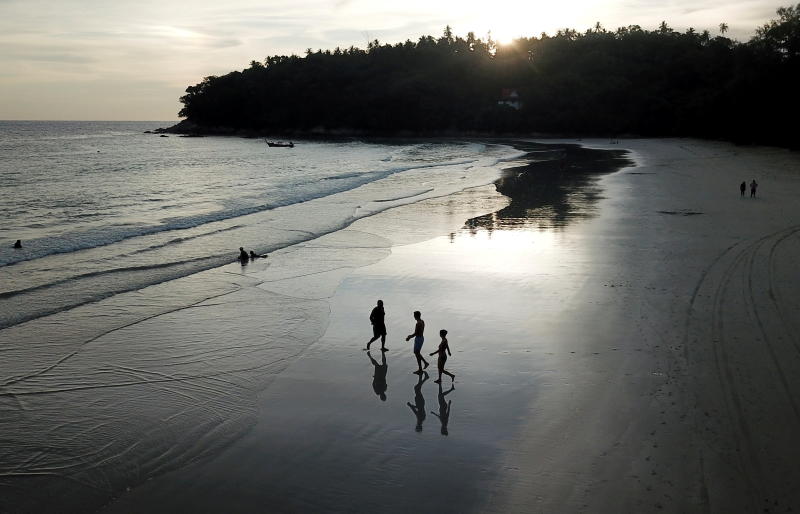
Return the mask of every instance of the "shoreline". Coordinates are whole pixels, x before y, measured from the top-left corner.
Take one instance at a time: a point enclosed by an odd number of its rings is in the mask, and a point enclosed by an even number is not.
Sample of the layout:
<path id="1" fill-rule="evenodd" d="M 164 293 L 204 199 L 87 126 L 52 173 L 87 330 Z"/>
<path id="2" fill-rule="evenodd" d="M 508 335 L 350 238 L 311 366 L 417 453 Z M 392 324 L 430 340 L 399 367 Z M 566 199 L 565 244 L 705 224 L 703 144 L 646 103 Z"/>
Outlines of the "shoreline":
<path id="1" fill-rule="evenodd" d="M 257 411 L 254 393 L 265 389 L 310 344 L 319 339 L 328 325 L 326 299 L 352 270 L 384 259 L 396 245 L 406 245 L 457 230 L 467 219 L 502 208 L 510 201 L 495 191 L 491 183 L 457 193 L 420 200 L 434 216 L 420 215 L 416 202 L 360 218 L 355 225 L 371 225 L 372 236 L 351 226 L 277 251 L 267 259 L 244 268 L 230 264 L 109 298 L 14 326 L 2 331 L 11 348 L 27 348 L 24 353 L 12 352 L 5 361 L 16 368 L 17 377 L 3 384 L 2 403 L 16 399 L 26 404 L 28 433 L 17 442 L 20 448 L 41 445 L 36 434 L 47 436 L 49 424 L 61 417 L 46 406 L 57 397 L 61 405 L 72 405 L 73 414 L 88 422 L 119 410 L 106 407 L 102 413 L 81 405 L 127 404 L 136 396 L 147 398 L 152 405 L 135 407 L 138 419 L 126 429 L 134 439 L 120 438 L 98 473 L 78 470 L 79 481 L 93 483 L 105 476 L 114 492 L 133 485 L 115 454 L 126 455 L 125 446 L 134 443 L 137 431 L 149 428 L 155 453 L 138 451 L 128 457 L 145 477 L 163 473 L 159 451 L 172 456 L 166 469 L 179 467 L 218 447 L 218 442 L 210 440 L 207 448 L 194 448 L 172 440 L 172 423 L 162 426 L 155 422 L 175 407 L 187 412 L 177 424 L 192 423 L 180 430 L 201 440 L 227 426 L 225 432 L 247 434 Z M 59 480 L 27 479 L 16 471 L 18 490 L 48 488 L 63 510 L 85 510 L 87 490 Z M 209 373 L 204 360 L 183 363 L 179 354 L 192 351 L 199 340 L 214 359 L 213 373 Z M 216 393 L 215 382 L 229 374 L 240 375 L 252 386 Z M 296 317 L 297 310 L 306 314 L 289 324 L 297 333 L 290 338 L 298 345 L 290 347 L 280 344 L 282 319 Z M 263 340 L 265 333 L 272 342 L 263 347 L 261 343 L 247 348 L 252 357 L 244 362 L 236 349 L 236 340 Z M 106 432 L 123 428 L 114 423 L 94 434 L 91 428 L 78 445 L 93 445 L 94 438 L 119 438 Z M 108 328 L 97 334 L 94 320 L 115 313 Z M 7 497 L 9 509 L 20 508 L 28 503 L 15 493 Z M 195 398 L 198 394 L 209 399 L 195 406 L 176 397 Z M 197 296 L 195 284 L 203 282 L 203 291 L 217 290 L 213 295 Z M 85 377 L 109 375 L 115 379 L 87 383 Z M 41 352 L 42 363 L 29 362 L 25 354 Z M 210 326 L 207 312 L 227 321 Z M 81 455 L 87 450 L 73 447 L 65 452 Z M 126 305 L 141 305 L 136 312 L 126 312 Z M 45 364 L 56 359 L 55 373 Z M 395 219 L 400 212 L 407 212 L 412 217 Z M 249 363 L 266 363 L 248 371 Z M 236 333 L 232 341 L 224 333 Z M 148 341 L 160 342 L 152 348 Z"/>
<path id="2" fill-rule="evenodd" d="M 276 253 L 260 267 L 225 266 L 217 275 L 236 278 L 237 291 L 175 312 L 137 321 L 79 349 L 65 364 L 83 382 L 110 373 L 147 379 L 82 396 L 66 391 L 57 394 L 57 417 L 72 412 L 84 419 L 126 419 L 125 434 L 150 430 L 146 443 L 110 430 L 108 422 L 70 439 L 70 424 L 53 433 L 68 445 L 114 440 L 104 467 L 71 479 L 110 488 L 114 502 L 88 502 L 107 512 L 248 512 L 261 507 L 277 512 L 456 510 L 471 512 L 581 511 L 606 513 L 651 511 L 698 512 L 798 507 L 795 433 L 800 424 L 791 409 L 800 368 L 794 364 L 797 327 L 786 314 L 800 307 L 793 264 L 800 253 L 797 158 L 789 152 L 683 140 L 625 142 L 637 167 L 591 178 L 580 193 L 565 187 L 562 197 L 538 206 L 516 206 L 489 185 L 401 206 L 359 220 L 345 229 Z M 427 417 L 420 432 L 409 404 L 420 407 L 413 357 L 404 339 L 417 308 L 428 323 L 424 351 L 435 350 L 438 328 L 447 328 L 454 354 L 447 367 L 457 375 L 455 390 L 444 398 L 450 409 L 448 434 L 441 432 L 442 402 L 432 377 L 419 388 Z M 377 297 L 386 301 L 389 342 L 386 402 L 377 397 L 374 365 L 362 350 L 371 332 L 366 318 Z M 86 510 L 73 480 L 52 489 L 50 510 Z M 46 396 L 20 396 L 26 412 L 4 422 L 43 426 L 34 416 L 49 402 Z M 740 199 L 736 188 L 743 174 L 755 171 L 764 191 L 758 199 Z M 19 510 L 48 510 L 33 493 L 14 497 Z M 506 183 L 525 191 L 531 186 L 509 170 Z M 42 491 L 40 478 L 20 476 L 30 491 Z M 242 436 L 218 447 L 210 443 L 239 429 Z M 47 386 L 49 371 L 33 380 L 31 387 Z M 63 354 L 63 342 L 52 339 L 52 355 Z M 14 398 L 3 396 L 4 408 L 11 410 Z M 57 318 L 49 329 L 68 325 Z M 590 140 L 588 148 L 608 146 Z M 205 271 L 194 280 L 212 279 Z"/>

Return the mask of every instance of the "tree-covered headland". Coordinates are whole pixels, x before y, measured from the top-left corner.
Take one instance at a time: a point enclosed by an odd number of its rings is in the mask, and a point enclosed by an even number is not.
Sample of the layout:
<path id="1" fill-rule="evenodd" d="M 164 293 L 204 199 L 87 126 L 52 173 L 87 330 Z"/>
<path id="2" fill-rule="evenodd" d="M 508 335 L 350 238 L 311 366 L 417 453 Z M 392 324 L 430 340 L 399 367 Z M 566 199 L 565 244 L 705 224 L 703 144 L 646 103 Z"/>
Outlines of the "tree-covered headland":
<path id="1" fill-rule="evenodd" d="M 525 133 L 587 135 L 691 136 L 796 146 L 797 123 L 800 113 L 800 5 L 778 9 L 777 18 L 757 29 L 754 37 L 745 43 L 726 38 L 724 22 L 716 35 L 691 29 L 679 33 L 663 23 L 653 31 L 635 25 L 608 30 L 598 25 L 582 33 L 568 28 L 551 35 L 521 38 L 508 45 L 498 45 L 490 38 L 456 37 L 448 26 L 439 38 L 428 36 L 398 44 L 370 43 L 366 49 L 355 48 L 309 51 L 303 56 L 271 56 L 243 70 L 208 78 L 186 90 L 180 115 L 202 130 L 229 129 L 267 133 L 351 132 L 377 135 L 465 133 Z M 498 102 L 517 92 L 519 104 L 512 106 Z"/>

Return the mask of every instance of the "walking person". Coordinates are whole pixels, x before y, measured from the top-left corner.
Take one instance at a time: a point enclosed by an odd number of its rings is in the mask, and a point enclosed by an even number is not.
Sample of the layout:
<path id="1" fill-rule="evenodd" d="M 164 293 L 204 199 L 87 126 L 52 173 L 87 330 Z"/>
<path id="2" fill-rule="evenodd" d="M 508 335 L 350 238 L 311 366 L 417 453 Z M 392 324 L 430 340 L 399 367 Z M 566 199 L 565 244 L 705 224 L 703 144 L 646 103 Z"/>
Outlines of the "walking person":
<path id="1" fill-rule="evenodd" d="M 746 186 L 746 181 L 743 181 L 740 185 L 740 189 L 741 197 L 743 197 L 745 196 Z"/>
<path id="2" fill-rule="evenodd" d="M 373 308 L 369 317 L 371 323 L 373 328 L 373 337 L 368 342 L 366 348 L 368 352 L 371 344 L 379 338 L 381 339 L 381 351 L 388 351 L 385 346 L 386 336 L 387 333 L 384 319 L 385 317 L 385 313 L 382 300 L 378 300 L 376 307 Z"/>
<path id="3" fill-rule="evenodd" d="M 756 192 L 758 185 L 754 178 L 750 184 L 750 195 L 751 199 L 756 197 Z"/>
<path id="4" fill-rule="evenodd" d="M 414 333 L 407 336 L 405 341 L 409 341 L 413 336 L 414 342 L 413 352 L 416 358 L 419 369 L 413 373 L 422 374 L 424 369 L 430 365 L 421 355 L 421 351 L 424 341 L 424 336 L 423 336 L 425 325 L 424 321 L 422 320 L 420 311 L 414 311 L 413 316 L 416 321 L 415 326 Z"/>
<path id="5" fill-rule="evenodd" d="M 429 354 L 431 356 L 438 354 L 438 370 L 439 374 L 438 379 L 433 382 L 441 384 L 442 373 L 449 375 L 454 382 L 455 375 L 444 369 L 444 366 L 449 355 L 451 356 L 448 340 L 446 339 L 447 331 L 443 329 L 439 332 L 441 339 L 441 341 L 439 345 L 438 350 Z"/>

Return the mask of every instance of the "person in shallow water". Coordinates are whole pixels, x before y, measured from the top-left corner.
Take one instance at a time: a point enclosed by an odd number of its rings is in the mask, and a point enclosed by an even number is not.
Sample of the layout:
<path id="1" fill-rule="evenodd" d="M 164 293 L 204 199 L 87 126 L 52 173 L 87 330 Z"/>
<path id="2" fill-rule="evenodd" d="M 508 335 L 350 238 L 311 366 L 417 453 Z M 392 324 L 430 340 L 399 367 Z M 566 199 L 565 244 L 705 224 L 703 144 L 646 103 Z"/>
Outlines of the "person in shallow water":
<path id="1" fill-rule="evenodd" d="M 452 383 L 450 388 L 447 392 L 443 392 L 440 380 L 439 383 L 439 391 L 438 395 L 439 411 L 439 415 L 432 411 L 430 412 L 439 418 L 441 423 L 441 434 L 446 436 L 448 433 L 449 416 L 451 411 L 451 401 L 449 400 L 445 401 L 445 396 L 454 390 L 454 386 Z"/>
<path id="2" fill-rule="evenodd" d="M 746 181 L 743 181 L 740 185 L 740 191 L 741 197 L 743 197 L 745 196 L 746 186 Z"/>
<path id="3" fill-rule="evenodd" d="M 21 240 L 16 240 L 16 241 L 13 246 L 13 248 L 17 249 L 21 249 L 22 247 Z"/>
<path id="4" fill-rule="evenodd" d="M 243 248 L 244 247 L 239 247 L 240 253 L 238 259 L 243 264 L 248 262 L 249 261 L 249 257 L 247 253 Z"/>
<path id="5" fill-rule="evenodd" d="M 423 369 L 428 367 L 429 363 L 421 356 L 421 351 L 424 341 L 424 336 L 423 336 L 425 325 L 424 321 L 422 320 L 420 311 L 414 311 L 413 316 L 416 321 L 415 326 L 414 333 L 407 336 L 405 341 L 409 341 L 413 336 L 414 340 L 414 344 L 413 351 L 417 361 L 419 369 L 413 373 L 423 373 Z"/>
<path id="6" fill-rule="evenodd" d="M 455 375 L 444 369 L 444 366 L 449 355 L 451 354 L 448 342 L 446 338 L 448 331 L 443 329 L 439 332 L 441 340 L 437 351 L 430 353 L 431 356 L 438 354 L 438 371 L 439 375 L 435 383 L 441 384 L 442 373 L 449 375 L 454 382 Z"/>
<path id="7" fill-rule="evenodd" d="M 407 402 L 408 407 L 409 406 L 416 416 L 417 422 L 415 429 L 417 432 L 421 432 L 423 428 L 423 423 L 426 417 L 425 404 L 425 400 L 421 390 L 422 385 L 430 378 L 427 372 L 421 372 L 418 378 L 418 383 L 414 386 L 415 398 L 415 403 L 413 404 Z"/>
<path id="8" fill-rule="evenodd" d="M 754 178 L 750 184 L 750 197 L 752 198 L 756 197 L 756 192 L 758 185 Z"/>
<path id="9" fill-rule="evenodd" d="M 388 351 L 385 346 L 386 336 L 387 333 L 384 319 L 385 317 L 385 313 L 382 300 L 378 300 L 376 307 L 373 308 L 369 317 L 371 323 L 373 328 L 373 337 L 368 342 L 366 346 L 368 352 L 371 344 L 379 338 L 381 338 L 381 351 Z"/>
<path id="10" fill-rule="evenodd" d="M 252 260 L 254 260 L 258 258 L 266 258 L 269 256 L 267 255 L 260 255 L 256 254 L 252 249 L 249 253 L 249 258 Z"/>
<path id="11" fill-rule="evenodd" d="M 380 364 L 374 359 L 368 351 L 367 355 L 374 367 L 374 372 L 372 385 L 375 393 L 382 401 L 386 401 L 386 392 L 388 388 L 387 381 L 388 366 L 386 360 L 386 354 L 382 352 L 382 360 Z"/>

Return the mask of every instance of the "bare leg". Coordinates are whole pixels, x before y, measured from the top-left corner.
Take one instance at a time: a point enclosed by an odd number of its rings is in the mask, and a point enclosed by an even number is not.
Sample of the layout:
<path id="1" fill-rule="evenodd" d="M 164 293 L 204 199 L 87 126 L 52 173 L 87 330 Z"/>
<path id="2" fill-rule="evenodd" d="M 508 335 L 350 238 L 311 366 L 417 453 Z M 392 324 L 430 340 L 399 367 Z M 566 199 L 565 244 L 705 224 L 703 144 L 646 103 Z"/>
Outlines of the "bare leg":
<path id="1" fill-rule="evenodd" d="M 381 337 L 381 348 L 382 350 L 386 350 L 385 344 L 386 338 L 385 334 L 384 336 L 383 334 Z"/>
<path id="2" fill-rule="evenodd" d="M 369 350 L 371 344 L 379 338 L 380 336 L 377 335 L 373 337 L 368 341 L 366 348 Z"/>

